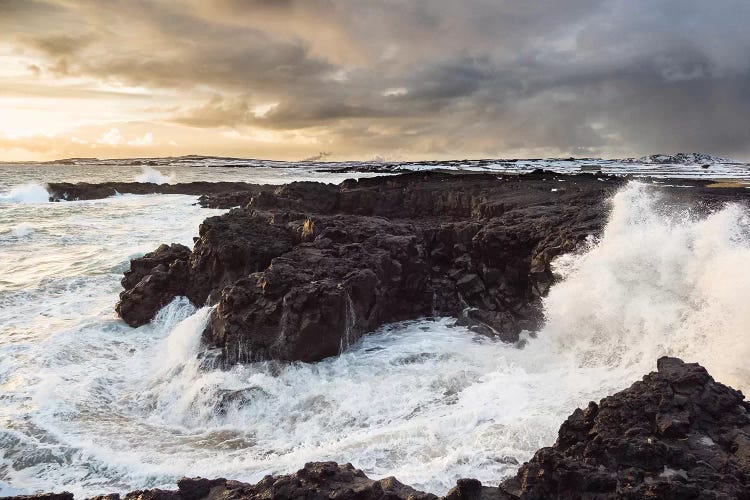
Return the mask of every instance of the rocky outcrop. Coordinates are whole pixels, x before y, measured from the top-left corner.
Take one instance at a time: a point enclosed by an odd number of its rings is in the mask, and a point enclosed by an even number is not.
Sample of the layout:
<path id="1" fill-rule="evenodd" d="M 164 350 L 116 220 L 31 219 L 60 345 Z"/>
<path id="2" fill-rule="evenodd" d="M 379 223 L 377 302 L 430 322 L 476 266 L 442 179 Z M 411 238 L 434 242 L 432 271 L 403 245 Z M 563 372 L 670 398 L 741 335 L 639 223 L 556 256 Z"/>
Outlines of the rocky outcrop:
<path id="1" fill-rule="evenodd" d="M 350 500 L 438 500 L 437 496 L 419 491 L 401 483 L 393 477 L 376 480 L 369 479 L 362 471 L 355 468 L 350 464 L 339 465 L 334 462 L 316 462 L 307 464 L 294 474 L 275 476 L 267 476 L 257 483 L 253 484 L 224 479 L 183 478 L 178 481 L 176 490 L 153 489 L 132 491 L 122 497 L 118 494 L 100 495 L 89 500 L 118 500 L 122 498 L 130 500 L 202 500 L 206 499 L 219 500 L 277 500 L 298 499 L 321 500 L 329 499 Z M 9 497 L 5 500 L 73 500 L 73 495 L 68 493 Z M 470 497 L 453 497 L 453 500 L 470 500 Z"/>
<path id="2" fill-rule="evenodd" d="M 241 278 L 265 269 L 270 265 L 272 259 L 292 249 L 292 234 L 283 226 L 271 223 L 244 210 L 237 210 L 220 217 L 207 218 L 200 227 L 198 237 L 193 251 L 180 244 L 162 245 L 153 252 L 132 260 L 130 270 L 126 272 L 121 282 L 124 289 L 116 306 L 117 313 L 130 325 L 136 327 L 148 323 L 161 308 L 177 296 L 186 296 L 196 305 L 217 301 L 219 292 L 226 286 Z"/>
<path id="3" fill-rule="evenodd" d="M 121 283 L 125 291 L 120 294 L 120 300 L 116 305 L 116 311 L 130 326 L 140 326 L 149 322 L 161 308 L 167 304 L 176 296 L 185 294 L 189 276 L 187 262 L 191 254 L 190 249 L 183 245 L 177 244 L 168 245 L 163 244 L 154 251 L 131 261 L 130 269 L 126 271 Z"/>
<path id="4" fill-rule="evenodd" d="M 240 279 L 223 290 L 207 336 L 208 344 L 223 346 L 226 359 L 241 361 L 272 358 L 286 360 L 315 361 L 338 353 L 363 334 L 385 323 L 432 314 L 432 291 L 429 280 L 430 270 L 426 257 L 419 228 L 408 222 L 396 222 L 374 217 L 320 216 L 300 228 L 301 238 L 311 240 L 272 260 L 267 269 Z M 252 329 L 252 335 L 247 334 L 248 328 Z"/>
<path id="5" fill-rule="evenodd" d="M 599 232 L 606 221 L 606 198 L 625 181 L 620 178 L 587 175 L 569 176 L 540 172 L 519 176 L 427 174 L 419 173 L 346 181 L 338 185 L 309 182 L 294 182 L 269 190 L 261 185 L 246 192 L 205 194 L 201 202 L 212 207 L 247 199 L 247 206 L 204 220 L 191 255 L 183 252 L 167 263 L 160 262 L 148 271 L 154 257 L 136 260 L 117 309 L 122 318 L 134 327 L 145 323 L 174 296 L 185 295 L 196 305 L 217 305 L 204 336 L 207 346 L 220 348 L 222 364 L 268 359 L 313 362 L 339 353 L 365 333 L 389 322 L 433 315 L 453 316 L 473 331 L 515 342 L 520 331 L 537 329 L 541 321 L 540 300 L 555 280 L 549 264 L 559 254 L 572 251 L 586 238 Z M 695 184 L 693 189 L 665 189 L 676 202 L 698 203 L 708 208 L 749 195 L 746 189 L 710 189 Z"/>
<path id="6" fill-rule="evenodd" d="M 655 498 L 664 499 L 750 499 L 750 405 L 740 392 L 716 382 L 701 365 L 665 357 L 658 360 L 658 371 L 651 373 L 625 390 L 574 412 L 561 427 L 555 445 L 538 451 L 531 461 L 522 466 L 516 477 L 504 483 L 503 488 L 524 499 L 627 499 Z"/>
<path id="7" fill-rule="evenodd" d="M 223 480 L 183 479 L 178 484 L 177 499 L 182 500 L 197 500 L 210 495 L 214 498 L 259 499 L 329 499 L 394 500 L 400 499 L 419 500 L 437 500 L 435 495 L 421 492 L 404 485 L 392 477 L 375 481 L 370 479 L 361 471 L 355 468 L 351 464 L 339 465 L 333 462 L 308 463 L 294 474 L 279 476 L 267 476 L 255 485 Z"/>
<path id="8" fill-rule="evenodd" d="M 211 202 L 204 202 L 203 206 L 214 208 L 228 208 L 236 206 L 244 206 L 254 194 L 268 190 L 273 190 L 276 186 L 258 185 L 241 182 L 215 182 L 199 181 L 195 182 L 172 184 L 161 184 L 137 182 L 73 183 L 63 182 L 47 184 L 47 190 L 50 196 L 50 201 L 67 201 L 100 199 L 121 194 L 164 194 L 213 195 Z"/>
<path id="9" fill-rule="evenodd" d="M 67 492 L 60 493 L 45 493 L 34 495 L 21 495 L 10 497 L 0 497 L 5 500 L 69 500 L 73 500 L 75 496 L 71 493 Z"/>
<path id="10" fill-rule="evenodd" d="M 221 348 L 223 364 L 265 359 L 316 361 L 338 353 L 365 333 L 389 322 L 433 315 L 452 315 L 475 331 L 514 342 L 522 329 L 534 329 L 541 320 L 539 301 L 553 280 L 549 263 L 557 254 L 573 250 L 581 241 L 601 228 L 604 218 L 603 201 L 623 180 L 588 175 L 563 177 L 545 171 L 522 176 L 414 174 L 346 181 L 339 186 L 299 181 L 270 190 L 256 189 L 249 192 L 247 206 L 203 222 L 191 255 L 183 253 L 166 265 L 152 256 L 135 260 L 117 309 L 122 318 L 134 327 L 142 324 L 173 296 L 185 295 L 197 305 L 213 304 L 217 306 L 203 338 L 208 346 Z M 223 203 L 225 194 L 206 194 L 201 202 L 213 206 Z M 153 262 L 153 272 L 144 271 Z"/>

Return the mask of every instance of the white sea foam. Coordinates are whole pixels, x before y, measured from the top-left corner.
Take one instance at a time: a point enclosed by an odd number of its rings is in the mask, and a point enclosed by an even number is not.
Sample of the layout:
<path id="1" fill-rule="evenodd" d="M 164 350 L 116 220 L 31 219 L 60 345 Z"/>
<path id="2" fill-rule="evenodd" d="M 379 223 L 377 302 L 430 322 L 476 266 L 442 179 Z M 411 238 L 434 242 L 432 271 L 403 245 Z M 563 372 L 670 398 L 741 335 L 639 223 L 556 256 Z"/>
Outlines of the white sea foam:
<path id="1" fill-rule="evenodd" d="M 35 231 L 34 226 L 28 223 L 20 223 L 16 225 L 11 227 L 5 232 L 0 236 L 9 237 L 17 239 L 22 239 L 32 235 Z"/>
<path id="2" fill-rule="evenodd" d="M 8 192 L 0 193 L 0 203 L 23 203 L 30 204 L 49 203 L 49 194 L 45 188 L 38 184 L 25 184 L 14 187 Z"/>
<path id="3" fill-rule="evenodd" d="M 401 481 L 442 494 L 460 477 L 476 477 L 490 485 L 509 475 L 539 447 L 551 444 L 562 421 L 574 408 L 628 386 L 654 367 L 657 356 L 668 353 L 705 364 L 717 379 L 748 390 L 750 378 L 744 363 L 748 356 L 750 316 L 742 301 L 750 294 L 748 215 L 740 206 L 730 205 L 711 214 L 670 211 L 652 188 L 632 182 L 614 197 L 609 222 L 600 239 L 579 254 L 559 258 L 556 268 L 566 279 L 554 286 L 545 302 L 548 324 L 522 349 L 474 335 L 447 318 L 392 324 L 352 345 L 343 355 L 315 364 L 256 363 L 224 371 L 202 369 L 200 338 L 211 311 L 178 298 L 162 310 L 152 324 L 132 330 L 110 316 L 121 270 L 52 292 L 49 297 L 5 296 L 7 305 L 0 318 L 22 340 L 9 343 L 0 337 L 0 388 L 7 394 L 6 417 L 13 425 L 0 433 L 1 481 L 21 491 L 59 489 L 88 494 L 161 486 L 171 487 L 180 475 L 222 476 L 254 481 L 268 473 L 292 472 L 311 459 L 351 462 L 374 477 L 394 475 Z M 157 211 L 140 213 L 164 219 L 153 224 L 155 242 L 190 238 L 191 228 L 165 221 L 187 210 L 185 205 L 161 203 Z M 134 240 L 131 233 L 110 228 L 108 252 L 120 251 Z M 80 234 L 65 247 L 45 249 L 72 257 L 83 251 Z M 148 199 L 123 199 L 131 211 Z M 48 303 L 58 303 L 58 309 L 37 309 Z M 115 210 L 116 202 L 96 206 Z M 141 227 L 137 242 L 147 239 Z"/>
<path id="4" fill-rule="evenodd" d="M 583 255 L 565 257 L 559 261 L 559 269 L 567 278 L 552 289 L 545 302 L 548 325 L 542 335 L 555 342 L 560 351 L 570 353 L 578 366 L 616 366 L 636 373 L 646 371 L 658 356 L 668 354 L 702 362 L 717 379 L 745 390 L 750 389 L 750 373 L 746 361 L 750 355 L 750 309 L 745 306 L 750 292 L 750 219 L 745 208 L 733 203 L 709 215 L 687 211 L 674 212 L 650 185 L 631 183 L 614 197 L 612 210 L 601 240 Z"/>
<path id="5" fill-rule="evenodd" d="M 174 175 L 165 175 L 158 170 L 148 166 L 143 166 L 141 174 L 140 174 L 135 177 L 135 181 L 141 183 L 168 184 L 174 182 Z"/>
<path id="6" fill-rule="evenodd" d="M 15 237 L 22 238 L 30 235 L 34 233 L 34 227 L 30 224 L 25 223 L 21 223 L 16 226 L 12 229 L 12 233 Z"/>

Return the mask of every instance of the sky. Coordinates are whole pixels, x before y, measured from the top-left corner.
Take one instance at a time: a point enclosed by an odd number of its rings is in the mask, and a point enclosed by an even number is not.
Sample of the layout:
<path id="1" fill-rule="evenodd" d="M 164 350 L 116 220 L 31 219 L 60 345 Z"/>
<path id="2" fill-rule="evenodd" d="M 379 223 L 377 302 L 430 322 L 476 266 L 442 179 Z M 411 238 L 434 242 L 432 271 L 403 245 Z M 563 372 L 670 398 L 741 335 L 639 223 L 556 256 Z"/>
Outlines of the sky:
<path id="1" fill-rule="evenodd" d="M 733 0 L 151 0 L 0 0 L 0 161 L 47 160 L 68 157 L 131 157 L 199 154 L 293 160 L 316 158 L 334 160 L 381 158 L 391 160 L 573 156 L 626 157 L 657 153 L 702 152 L 749 161 L 750 153 L 750 0 Z"/>

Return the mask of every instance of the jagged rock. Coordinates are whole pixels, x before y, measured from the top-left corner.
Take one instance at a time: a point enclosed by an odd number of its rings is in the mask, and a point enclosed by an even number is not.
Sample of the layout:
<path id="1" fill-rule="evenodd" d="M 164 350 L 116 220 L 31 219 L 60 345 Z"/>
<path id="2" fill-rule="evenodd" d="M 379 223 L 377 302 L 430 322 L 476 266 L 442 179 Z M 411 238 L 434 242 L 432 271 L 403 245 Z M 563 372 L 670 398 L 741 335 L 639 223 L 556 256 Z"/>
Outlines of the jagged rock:
<path id="1" fill-rule="evenodd" d="M 248 206 L 203 221 L 193 253 L 155 267 L 149 259 L 135 259 L 117 310 L 134 327 L 146 322 L 175 295 L 185 295 L 196 305 L 218 305 L 203 338 L 208 347 L 220 347 L 223 364 L 265 359 L 316 361 L 340 352 L 364 334 L 386 323 L 432 315 L 452 315 L 475 332 L 515 342 L 521 330 L 536 330 L 542 322 L 541 300 L 555 280 L 549 263 L 560 254 L 573 251 L 590 236 L 598 234 L 606 221 L 605 199 L 623 183 L 623 179 L 589 175 L 567 176 L 540 171 L 520 176 L 427 174 L 422 173 L 344 181 L 339 186 L 302 181 L 272 188 L 257 186 L 247 192 Z M 699 202 L 708 208 L 749 193 L 745 190 L 700 188 L 696 183 L 693 189 L 675 189 L 669 194 L 677 201 Z M 679 432 L 680 423 L 672 417 L 668 432 Z M 220 192 L 203 197 L 207 204 L 213 197 L 227 195 Z"/>
<path id="2" fill-rule="evenodd" d="M 252 387 L 248 388 L 235 390 L 222 390 L 218 391 L 218 397 L 214 407 L 214 412 L 219 415 L 225 415 L 231 407 L 241 408 L 251 404 L 258 399 L 268 397 L 268 393 L 259 387 Z"/>
<path id="3" fill-rule="evenodd" d="M 60 493 L 44 493 L 33 495 L 21 495 L 10 497 L 0 497 L 0 498 L 16 500 L 73 500 L 75 496 L 71 493 L 67 492 Z"/>
<path id="4" fill-rule="evenodd" d="M 163 244 L 153 252 L 148 253 L 142 257 L 132 260 L 130 269 L 126 271 L 121 282 L 125 290 L 120 295 L 120 299 L 115 308 L 117 313 L 131 326 L 136 327 L 148 323 L 159 310 L 167 304 L 176 296 L 185 294 L 189 277 L 188 264 L 191 254 L 190 249 L 180 244 L 167 245 Z"/>
<path id="5" fill-rule="evenodd" d="M 338 186 L 306 182 L 293 183 L 270 190 L 260 186 L 252 191 L 248 206 L 204 221 L 192 253 L 187 260 L 182 253 L 173 268 L 152 267 L 148 258 L 135 259 L 117 310 L 130 325 L 141 325 L 175 294 L 186 295 L 195 305 L 217 304 L 203 339 L 211 347 L 221 347 L 224 364 L 263 359 L 314 361 L 339 353 L 365 333 L 385 323 L 438 314 L 457 316 L 475 331 L 513 341 L 522 329 L 533 329 L 541 320 L 539 301 L 553 279 L 548 262 L 601 228 L 603 221 L 602 200 L 623 181 L 590 176 L 562 177 L 544 171 L 524 176 L 414 174 L 346 181 Z M 551 192 L 549 185 L 557 187 L 562 179 L 568 187 L 564 192 Z M 211 196 L 223 197 L 222 193 L 204 196 L 205 203 L 212 203 Z"/>
<path id="6" fill-rule="evenodd" d="M 574 412 L 560 428 L 558 439 L 554 446 L 540 449 L 531 461 L 522 466 L 516 477 L 505 482 L 501 487 L 524 499 L 602 499 L 606 498 L 721 499 L 750 499 L 750 405 L 740 392 L 716 382 L 702 366 L 663 356 L 658 360 L 657 369 L 627 389 Z"/>
<path id="7" fill-rule="evenodd" d="M 162 184 L 134 182 L 75 183 L 59 182 L 47 183 L 47 190 L 50 195 L 50 201 L 58 201 L 89 200 L 106 198 L 119 194 L 176 194 L 201 195 L 201 204 L 206 207 L 217 208 L 229 208 L 247 204 L 251 197 L 263 191 L 274 190 L 277 186 L 261 185 L 242 182 L 219 182 L 198 181 L 189 183 L 169 184 Z"/>
<path id="8" fill-rule="evenodd" d="M 183 245 L 174 243 L 170 245 L 162 244 L 155 251 L 148 253 L 142 257 L 131 260 L 130 269 L 124 273 L 124 276 L 121 282 L 123 288 L 132 288 L 145 277 L 152 272 L 153 269 L 159 266 L 169 266 L 178 260 L 183 260 L 187 261 L 190 258 L 191 252 L 189 248 Z"/>
<path id="9" fill-rule="evenodd" d="M 255 215 L 251 210 L 238 209 L 221 216 L 207 218 L 199 227 L 199 236 L 190 259 L 190 273 L 187 296 L 196 304 L 203 305 L 214 293 L 212 303 L 216 303 L 219 294 L 224 287 L 244 277 L 267 268 L 273 259 L 291 250 L 293 246 L 293 234 L 285 225 L 276 223 Z"/>
<path id="10" fill-rule="evenodd" d="M 178 490 L 143 490 L 129 493 L 124 498 L 130 500 L 195 500 L 212 499 L 241 500 L 277 500 L 298 499 L 321 500 L 329 499 L 348 500 L 437 500 L 437 496 L 419 491 L 403 484 L 391 476 L 380 480 L 371 480 L 361 471 L 348 464 L 340 465 L 333 462 L 314 462 L 308 463 L 294 474 L 275 476 L 267 476 L 256 484 L 251 484 L 224 479 L 184 478 L 178 481 Z M 71 495 L 65 498 L 50 498 L 50 500 L 73 500 Z"/>
<path id="11" fill-rule="evenodd" d="M 275 499 L 298 498 L 335 498 L 339 499 L 378 500 L 393 499 L 428 500 L 437 499 L 435 495 L 421 492 L 404 485 L 392 477 L 375 481 L 370 479 L 361 471 L 355 468 L 351 464 L 339 465 L 333 462 L 320 462 L 307 464 L 295 474 L 283 476 L 268 476 L 254 486 L 240 485 L 228 481 L 227 487 L 234 498 L 264 498 Z"/>
<path id="12" fill-rule="evenodd" d="M 479 480 L 473 479 L 459 479 L 456 486 L 448 492 L 444 499 L 447 500 L 511 500 L 515 498 L 510 494 L 496 487 L 491 487 L 483 486 Z"/>

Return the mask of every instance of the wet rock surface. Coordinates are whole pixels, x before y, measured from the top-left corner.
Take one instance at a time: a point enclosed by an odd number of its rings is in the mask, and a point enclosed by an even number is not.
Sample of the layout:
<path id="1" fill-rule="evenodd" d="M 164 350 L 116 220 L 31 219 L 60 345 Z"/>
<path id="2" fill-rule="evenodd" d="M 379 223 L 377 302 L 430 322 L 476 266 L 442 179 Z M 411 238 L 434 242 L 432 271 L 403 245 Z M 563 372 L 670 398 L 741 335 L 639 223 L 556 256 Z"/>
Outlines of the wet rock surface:
<path id="1" fill-rule="evenodd" d="M 125 274 L 121 282 L 126 291 L 121 294 L 120 299 L 116 306 L 116 312 L 132 326 L 140 326 L 149 322 L 159 310 L 167 304 L 177 295 L 185 295 L 186 291 L 184 286 L 188 279 L 188 273 L 187 262 L 191 254 L 190 249 L 180 244 L 167 245 L 163 244 L 154 251 L 131 261 L 131 267 Z"/>
<path id="2" fill-rule="evenodd" d="M 71 493 L 67 492 L 60 493 L 44 493 L 33 495 L 21 495 L 9 497 L 0 497 L 4 499 L 23 500 L 73 500 L 75 496 Z"/>
<path id="3" fill-rule="evenodd" d="M 622 178 L 588 175 L 567 176 L 540 171 L 524 175 L 416 173 L 345 181 L 339 185 L 300 181 L 273 188 L 258 185 L 246 191 L 205 193 L 200 202 L 208 207 L 248 200 L 245 206 L 203 221 L 192 252 L 135 259 L 117 307 L 118 314 L 133 327 L 145 323 L 174 296 L 185 295 L 196 305 L 216 305 L 203 339 L 208 347 L 220 348 L 223 365 L 259 360 L 316 361 L 339 353 L 365 333 L 390 322 L 434 315 L 453 316 L 474 332 L 515 342 L 521 330 L 537 330 L 542 320 L 540 301 L 554 280 L 550 262 L 560 254 L 575 250 L 590 236 L 598 235 L 607 218 L 607 198 L 626 181 Z M 696 183 L 692 189 L 672 189 L 669 195 L 677 201 L 699 202 L 707 208 L 748 195 L 745 189 L 707 189 Z"/>
<path id="4" fill-rule="evenodd" d="M 530 461 L 521 467 L 516 477 L 504 482 L 503 488 L 525 499 L 562 498 L 566 499 L 643 498 L 676 499 L 750 499 L 750 405 L 740 392 L 716 382 L 701 365 L 663 356 L 658 361 L 658 371 L 650 373 L 627 389 L 574 412 L 561 427 L 555 446 L 540 449 Z"/>
<path id="5" fill-rule="evenodd" d="M 276 186 L 258 185 L 241 182 L 214 182 L 199 181 L 190 183 L 168 184 L 161 184 L 137 182 L 74 183 L 61 182 L 47 184 L 47 190 L 50 195 L 50 201 L 65 201 L 101 199 L 120 194 L 163 194 L 212 195 L 211 202 L 202 202 L 203 206 L 210 208 L 227 208 L 245 205 L 253 194 L 266 190 L 273 190 Z"/>
<path id="6" fill-rule="evenodd" d="M 346 181 L 339 185 L 297 182 L 267 190 L 258 188 L 247 192 L 247 206 L 204 221 L 191 256 L 182 255 L 150 273 L 142 271 L 154 257 L 135 260 L 117 309 L 122 318 L 134 327 L 141 324 L 172 296 L 185 295 L 197 305 L 217 305 L 203 339 L 208 346 L 221 348 L 224 364 L 264 359 L 316 361 L 339 353 L 363 334 L 386 323 L 432 315 L 453 315 L 476 332 L 514 341 L 522 329 L 534 329 L 541 320 L 539 300 L 554 279 L 549 264 L 556 255 L 570 251 L 601 228 L 606 212 L 604 201 L 624 180 L 590 175 L 566 176 L 540 172 L 523 176 L 414 174 Z M 201 201 L 208 206 L 222 206 L 225 194 L 206 194 Z"/>
<path id="7" fill-rule="evenodd" d="M 418 491 L 401 483 L 393 477 L 376 480 L 369 479 L 362 471 L 355 468 L 350 464 L 339 465 L 334 462 L 315 462 L 307 464 L 295 473 L 287 475 L 267 476 L 255 484 L 246 483 L 224 479 L 184 478 L 178 481 L 176 490 L 153 489 L 149 490 L 137 490 L 122 496 L 116 494 L 104 495 L 92 498 L 98 500 L 117 500 L 121 498 L 135 500 L 154 500 L 257 499 L 276 500 L 299 499 L 321 500 L 328 499 L 356 500 L 438 500 L 435 495 Z M 73 495 L 66 493 L 18 497 L 8 497 L 16 500 L 73 500 Z"/>
<path id="8" fill-rule="evenodd" d="M 540 449 L 530 461 L 521 466 L 516 476 L 506 480 L 497 487 L 484 486 L 476 479 L 463 479 L 443 498 L 447 500 L 574 499 L 750 499 L 750 404 L 740 392 L 717 382 L 698 364 L 684 362 L 676 358 L 663 357 L 658 360 L 657 369 L 627 389 L 577 410 L 561 425 L 557 441 L 552 447 Z M 255 485 L 223 479 L 185 478 L 179 481 L 177 490 L 148 490 L 131 492 L 124 497 L 131 499 L 197 500 L 204 499 L 393 499 L 438 499 L 435 495 L 418 491 L 392 478 L 372 480 L 350 464 L 340 465 L 333 462 L 317 462 L 308 464 L 294 474 L 265 477 Z M 14 499 L 72 500 L 70 493 L 18 497 Z M 120 495 L 107 495 L 95 498 L 116 500 Z"/>

